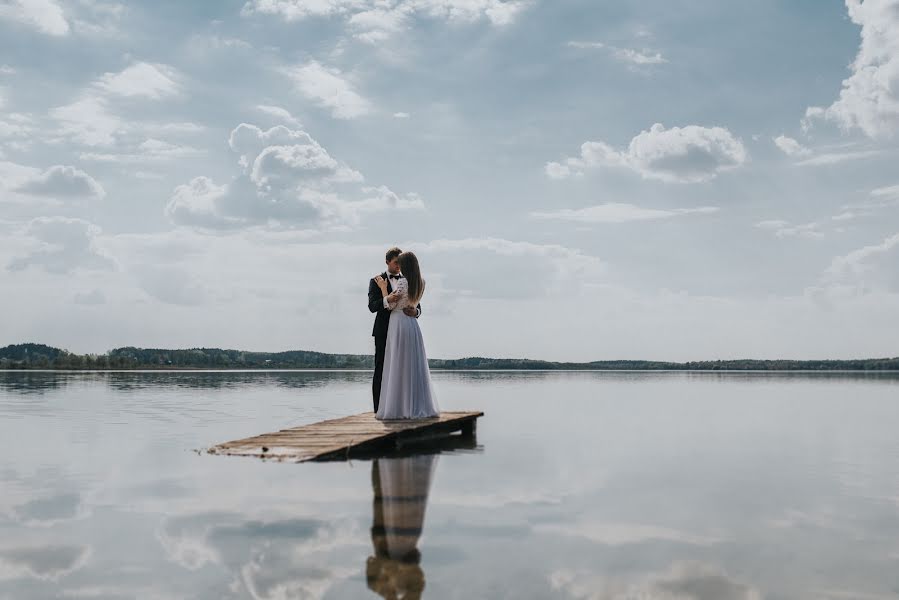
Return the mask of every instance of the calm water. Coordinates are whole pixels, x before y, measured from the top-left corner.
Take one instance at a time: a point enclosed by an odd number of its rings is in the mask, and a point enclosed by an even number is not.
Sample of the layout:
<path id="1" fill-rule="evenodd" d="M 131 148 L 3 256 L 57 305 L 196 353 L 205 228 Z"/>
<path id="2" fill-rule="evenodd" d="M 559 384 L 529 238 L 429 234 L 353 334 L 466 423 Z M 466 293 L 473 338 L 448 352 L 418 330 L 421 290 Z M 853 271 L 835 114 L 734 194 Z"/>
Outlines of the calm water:
<path id="1" fill-rule="evenodd" d="M 164 373 L 74 374 L 0 373 L 0 599 L 65 598 L 417 598 L 776 599 L 899 599 L 899 376 L 582 373 L 434 373 L 439 400 L 444 410 L 484 409 L 475 447 L 349 463 L 285 464 L 196 452 L 214 443 L 370 409 L 369 373 Z"/>

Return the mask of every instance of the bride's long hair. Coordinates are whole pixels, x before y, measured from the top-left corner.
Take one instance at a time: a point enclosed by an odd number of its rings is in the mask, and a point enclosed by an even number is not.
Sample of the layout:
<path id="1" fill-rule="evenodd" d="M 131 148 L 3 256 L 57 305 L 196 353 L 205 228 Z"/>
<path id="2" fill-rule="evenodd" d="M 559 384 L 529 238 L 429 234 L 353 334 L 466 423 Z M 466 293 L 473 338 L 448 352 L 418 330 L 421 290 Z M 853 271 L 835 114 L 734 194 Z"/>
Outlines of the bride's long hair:
<path id="1" fill-rule="evenodd" d="M 410 305 L 413 306 L 417 305 L 423 294 L 425 289 L 425 281 L 421 276 L 418 259 L 413 252 L 404 252 L 398 256 L 398 262 L 402 273 L 408 283 L 408 292 Z"/>

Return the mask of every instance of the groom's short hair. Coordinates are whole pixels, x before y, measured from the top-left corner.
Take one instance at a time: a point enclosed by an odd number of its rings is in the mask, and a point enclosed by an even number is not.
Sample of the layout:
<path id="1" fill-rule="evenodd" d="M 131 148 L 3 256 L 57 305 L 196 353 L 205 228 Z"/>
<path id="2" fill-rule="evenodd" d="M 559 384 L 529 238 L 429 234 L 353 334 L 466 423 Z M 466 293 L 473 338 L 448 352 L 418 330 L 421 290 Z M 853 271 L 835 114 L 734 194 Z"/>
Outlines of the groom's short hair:
<path id="1" fill-rule="evenodd" d="M 395 258 L 401 254 L 402 254 L 402 250 L 397 247 L 391 247 L 386 253 L 386 262 L 391 262 Z"/>

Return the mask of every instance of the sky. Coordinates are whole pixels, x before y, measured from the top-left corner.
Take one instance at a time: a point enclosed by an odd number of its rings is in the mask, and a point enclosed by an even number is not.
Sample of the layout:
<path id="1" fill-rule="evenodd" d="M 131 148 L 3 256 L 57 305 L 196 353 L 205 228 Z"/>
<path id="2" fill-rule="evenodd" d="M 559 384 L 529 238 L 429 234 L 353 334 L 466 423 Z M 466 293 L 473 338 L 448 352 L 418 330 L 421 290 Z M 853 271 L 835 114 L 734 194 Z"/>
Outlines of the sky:
<path id="1" fill-rule="evenodd" d="M 416 252 L 427 284 L 420 322 L 430 357 L 498 356 L 580 361 L 611 359 L 853 358 L 899 356 L 899 0 L 755 0 L 751 2 L 550 0 L 223 0 L 218 2 L 69 0 L 2 0 L 0 18 L 0 343 L 40 342 L 82 353 L 120 347 L 221 347 L 260 351 L 303 349 L 344 353 L 373 352 L 366 294 L 370 277 L 384 270 L 384 252 L 392 245 Z"/>

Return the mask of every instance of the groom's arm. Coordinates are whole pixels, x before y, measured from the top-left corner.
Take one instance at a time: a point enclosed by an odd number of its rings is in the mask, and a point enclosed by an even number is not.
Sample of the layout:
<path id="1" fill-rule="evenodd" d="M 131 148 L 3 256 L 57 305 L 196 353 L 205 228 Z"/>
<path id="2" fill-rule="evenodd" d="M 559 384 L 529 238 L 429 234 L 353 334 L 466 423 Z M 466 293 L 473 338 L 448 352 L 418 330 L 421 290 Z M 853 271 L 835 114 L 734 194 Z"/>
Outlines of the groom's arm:
<path id="1" fill-rule="evenodd" d="M 370 312 L 375 313 L 385 308 L 385 302 L 380 289 L 374 279 L 373 277 L 370 281 L 368 293 L 368 305 Z"/>
<path id="2" fill-rule="evenodd" d="M 421 305 L 420 303 L 414 308 L 408 307 L 403 309 L 404 313 L 408 316 L 415 318 L 418 318 L 422 312 Z"/>

